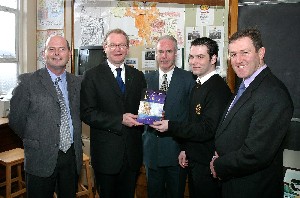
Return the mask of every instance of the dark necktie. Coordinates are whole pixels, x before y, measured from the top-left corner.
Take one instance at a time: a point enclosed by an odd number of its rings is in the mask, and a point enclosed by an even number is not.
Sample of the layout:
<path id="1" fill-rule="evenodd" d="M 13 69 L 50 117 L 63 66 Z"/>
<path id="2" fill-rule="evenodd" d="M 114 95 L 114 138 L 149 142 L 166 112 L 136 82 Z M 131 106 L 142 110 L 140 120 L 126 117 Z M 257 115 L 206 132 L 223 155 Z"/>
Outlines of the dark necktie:
<path id="1" fill-rule="evenodd" d="M 201 82 L 199 76 L 196 80 L 196 85 L 195 83 L 196 88 L 200 88 L 201 86 Z"/>
<path id="2" fill-rule="evenodd" d="M 167 74 L 163 74 L 163 81 L 160 88 L 161 91 L 167 91 L 168 89 L 168 85 Z"/>
<path id="3" fill-rule="evenodd" d="M 59 87 L 58 83 L 61 79 L 58 76 L 55 80 L 54 84 L 58 97 L 60 107 L 61 111 L 61 117 L 60 134 L 60 138 L 59 149 L 66 153 L 69 148 L 70 148 L 72 141 L 71 135 L 70 131 L 69 120 L 68 112 L 64 97 L 60 88 Z"/>
<path id="4" fill-rule="evenodd" d="M 116 68 L 117 74 L 116 78 L 119 86 L 121 90 L 122 93 L 126 92 L 125 91 L 125 85 L 121 77 L 121 74 L 122 68 Z"/>

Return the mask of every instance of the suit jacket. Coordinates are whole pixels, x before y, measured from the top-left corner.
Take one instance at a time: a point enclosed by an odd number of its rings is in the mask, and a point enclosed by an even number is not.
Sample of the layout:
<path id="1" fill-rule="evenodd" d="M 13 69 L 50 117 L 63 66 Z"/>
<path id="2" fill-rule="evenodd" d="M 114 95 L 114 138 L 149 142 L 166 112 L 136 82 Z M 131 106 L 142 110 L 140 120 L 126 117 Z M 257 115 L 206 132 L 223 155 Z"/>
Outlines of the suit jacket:
<path id="1" fill-rule="evenodd" d="M 145 165 L 155 170 L 159 166 L 178 166 L 178 157 L 180 150 L 178 143 L 174 138 L 169 135 L 162 134 L 158 134 L 153 128 L 149 127 L 145 127 L 145 131 L 143 134 L 144 161 Z M 192 73 L 175 67 L 168 90 L 164 106 L 165 115 L 165 119 L 167 120 L 186 121 L 188 117 L 188 110 L 190 94 L 193 87 L 195 83 Z M 147 81 L 148 89 L 159 90 L 159 71 L 154 71 L 145 75 L 146 81 Z"/>
<path id="2" fill-rule="evenodd" d="M 283 197 L 283 152 L 282 143 L 288 129 L 293 112 L 293 104 L 287 89 L 282 82 L 275 77 L 271 72 L 269 68 L 266 68 L 253 80 L 234 106 L 231 109 L 224 120 L 219 126 L 216 135 L 216 150 L 220 157 L 215 160 L 214 165 L 217 175 L 223 182 L 223 197 L 237 198 L 242 197 L 246 198 L 261 197 L 266 198 Z"/>
<path id="3" fill-rule="evenodd" d="M 124 113 L 128 113 L 137 114 L 142 92 L 146 86 L 146 82 L 143 73 L 132 67 L 125 65 L 125 94 L 122 93 L 112 72 L 106 61 L 105 62 L 89 70 L 84 74 L 81 91 L 81 119 L 90 126 L 90 144 L 92 165 L 95 170 L 101 173 L 108 174 L 115 174 L 119 172 L 123 163 L 124 157 L 126 157 L 132 170 L 139 170 L 142 163 L 142 127 L 128 127 L 122 124 L 123 116 Z"/>
<path id="4" fill-rule="evenodd" d="M 9 117 L 9 124 L 16 134 L 17 134 L 22 138 L 24 147 L 25 157 L 25 170 L 27 173 L 41 177 L 49 177 L 53 172 L 56 166 L 59 148 L 61 113 L 57 94 L 50 76 L 46 68 L 45 68 L 35 71 L 37 72 L 24 74 L 20 76 L 21 81 L 15 89 L 10 103 L 11 105 Z M 70 112 L 74 130 L 73 138 L 76 157 L 77 169 L 77 173 L 80 174 L 82 166 L 82 154 L 81 125 L 79 103 L 80 105 L 80 92 L 81 80 L 77 77 L 69 73 L 66 74 Z"/>
<path id="5" fill-rule="evenodd" d="M 184 142 L 180 149 L 186 151 L 186 154 L 189 160 L 192 160 L 206 167 L 205 174 L 210 174 L 209 164 L 213 155 L 214 155 L 215 147 L 214 143 L 215 133 L 224 111 L 230 98 L 231 94 L 230 90 L 226 83 L 219 75 L 216 74 L 212 76 L 204 83 L 201 86 L 197 85 L 193 88 L 190 107 L 189 110 L 189 122 L 182 123 L 174 121 L 169 121 L 169 133 L 175 136 L 180 138 L 184 138 Z"/>

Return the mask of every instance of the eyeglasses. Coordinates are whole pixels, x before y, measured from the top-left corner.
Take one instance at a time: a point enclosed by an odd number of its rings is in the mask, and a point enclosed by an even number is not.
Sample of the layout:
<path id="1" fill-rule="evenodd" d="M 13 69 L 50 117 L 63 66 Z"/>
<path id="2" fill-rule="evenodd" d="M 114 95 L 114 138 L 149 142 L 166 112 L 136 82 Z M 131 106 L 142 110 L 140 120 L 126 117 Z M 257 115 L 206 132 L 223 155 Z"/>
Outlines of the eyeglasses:
<path id="1" fill-rule="evenodd" d="M 127 49 L 128 45 L 127 47 L 127 44 L 108 44 L 110 45 L 106 45 L 110 48 L 108 49 L 114 50 L 118 47 L 122 50 Z"/>

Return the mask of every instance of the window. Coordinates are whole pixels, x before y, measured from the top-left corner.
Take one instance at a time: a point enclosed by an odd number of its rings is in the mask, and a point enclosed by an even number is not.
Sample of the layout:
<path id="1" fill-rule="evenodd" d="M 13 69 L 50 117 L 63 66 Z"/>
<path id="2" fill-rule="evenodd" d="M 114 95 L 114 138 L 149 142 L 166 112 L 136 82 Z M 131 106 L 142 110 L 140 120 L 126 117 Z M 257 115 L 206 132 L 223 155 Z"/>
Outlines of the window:
<path id="1" fill-rule="evenodd" d="M 18 53 L 19 45 L 19 0 L 0 0 L 0 26 L 2 30 L 0 33 L 0 95 L 9 93 L 10 90 L 15 87 L 17 79 L 19 60 L 19 51 Z"/>

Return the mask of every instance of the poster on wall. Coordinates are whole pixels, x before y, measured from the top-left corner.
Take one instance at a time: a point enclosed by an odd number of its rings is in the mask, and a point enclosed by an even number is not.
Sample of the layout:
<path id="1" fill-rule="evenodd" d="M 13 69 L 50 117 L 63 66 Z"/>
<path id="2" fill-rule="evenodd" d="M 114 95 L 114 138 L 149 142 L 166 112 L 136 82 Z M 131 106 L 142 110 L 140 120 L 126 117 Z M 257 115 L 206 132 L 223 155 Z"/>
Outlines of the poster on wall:
<path id="1" fill-rule="evenodd" d="M 125 58 L 125 64 L 126 64 L 135 68 L 138 69 L 138 58 Z"/>
<path id="2" fill-rule="evenodd" d="M 172 35 L 177 39 L 179 47 L 180 48 L 184 47 L 184 37 L 185 7 L 181 4 L 174 4 L 170 3 L 166 4 L 154 2 L 134 2 L 106 1 L 84 0 L 76 0 L 74 3 L 74 48 L 76 49 L 81 46 L 92 45 L 102 45 L 104 36 L 108 30 L 116 28 L 124 29 L 128 35 L 130 40 L 130 46 L 152 46 L 156 43 L 158 38 L 163 35 Z"/>
<path id="3" fill-rule="evenodd" d="M 214 9 L 207 5 L 201 5 L 197 7 L 196 14 L 196 26 L 207 25 L 213 25 L 214 23 L 214 17 L 215 13 Z"/>
<path id="4" fill-rule="evenodd" d="M 223 43 L 224 43 L 224 34 L 225 36 L 224 30 L 224 26 L 207 26 L 206 29 L 206 33 L 207 37 L 208 37 L 218 42 Z"/>
<path id="5" fill-rule="evenodd" d="M 216 41 L 219 47 L 217 64 L 216 65 L 216 70 L 219 75 L 223 77 L 225 77 L 227 73 L 227 66 L 224 65 L 224 38 L 225 34 L 224 30 L 224 26 L 207 26 L 206 29 L 206 36 Z"/>
<path id="6" fill-rule="evenodd" d="M 184 4 L 151 2 L 121 1 L 87 0 L 76 0 L 73 5 L 74 21 L 73 31 L 74 35 L 73 45 L 75 50 L 83 46 L 88 46 L 103 45 L 104 37 L 109 30 L 117 28 L 123 29 L 129 35 L 130 48 L 129 59 L 131 55 L 138 59 L 137 64 L 137 68 L 145 71 L 156 70 L 157 68 L 155 57 L 153 58 L 151 51 L 145 49 L 154 48 L 157 43 L 158 38 L 164 35 L 172 35 L 178 40 L 178 49 L 176 63 L 177 67 L 189 70 L 189 66 L 187 60 L 190 43 L 197 35 L 206 36 L 206 27 L 213 25 L 220 25 L 224 24 L 224 17 L 225 9 L 222 7 L 199 5 L 195 5 L 191 8 Z M 189 20 L 188 24 L 195 24 L 186 32 L 186 15 L 190 14 L 190 10 L 193 10 L 193 19 Z"/>
<path id="7" fill-rule="evenodd" d="M 203 26 L 198 26 L 200 27 L 186 27 L 186 34 L 185 45 L 187 50 L 185 50 L 185 58 L 186 56 L 185 63 L 185 68 L 186 70 L 190 70 L 190 68 L 188 62 L 189 53 L 191 45 L 191 42 L 197 38 L 199 38 L 203 37 Z"/>
<path id="8" fill-rule="evenodd" d="M 149 70 L 153 70 L 157 68 L 156 63 L 156 59 L 155 50 L 154 48 L 150 48 L 148 49 L 144 49 L 146 50 L 142 51 L 142 69 Z"/>
<path id="9" fill-rule="evenodd" d="M 57 29 L 63 29 L 64 27 L 64 0 L 37 0 L 37 30 Z"/>
<path id="10" fill-rule="evenodd" d="M 37 69 L 39 69 L 45 67 L 44 57 L 43 56 L 43 52 L 45 47 L 45 43 L 48 37 L 52 35 L 59 35 L 64 36 L 64 31 L 62 30 L 45 30 L 41 31 L 37 31 Z"/>

